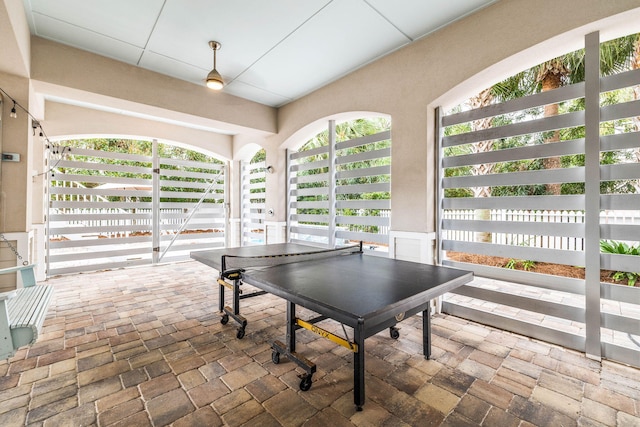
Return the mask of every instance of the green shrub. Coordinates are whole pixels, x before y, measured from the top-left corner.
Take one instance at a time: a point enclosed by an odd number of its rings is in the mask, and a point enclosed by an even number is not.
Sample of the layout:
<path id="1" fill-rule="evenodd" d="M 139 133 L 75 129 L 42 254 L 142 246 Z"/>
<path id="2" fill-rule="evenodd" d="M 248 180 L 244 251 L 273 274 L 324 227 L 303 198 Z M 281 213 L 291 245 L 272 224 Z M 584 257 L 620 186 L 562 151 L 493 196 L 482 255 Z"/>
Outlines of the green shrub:
<path id="1" fill-rule="evenodd" d="M 535 268 L 535 261 L 527 260 L 521 260 L 509 259 L 509 260 L 505 266 L 505 268 L 512 269 L 517 269 L 518 265 L 521 264 L 523 270 L 528 271 L 534 268 Z"/>
<path id="2" fill-rule="evenodd" d="M 631 246 L 623 242 L 600 240 L 600 248 L 602 253 L 625 255 L 633 255 L 640 256 L 640 248 L 636 246 Z M 627 272 L 617 271 L 612 274 L 612 278 L 617 281 L 622 281 L 626 279 L 629 286 L 635 286 L 636 281 L 640 278 L 640 272 Z"/>

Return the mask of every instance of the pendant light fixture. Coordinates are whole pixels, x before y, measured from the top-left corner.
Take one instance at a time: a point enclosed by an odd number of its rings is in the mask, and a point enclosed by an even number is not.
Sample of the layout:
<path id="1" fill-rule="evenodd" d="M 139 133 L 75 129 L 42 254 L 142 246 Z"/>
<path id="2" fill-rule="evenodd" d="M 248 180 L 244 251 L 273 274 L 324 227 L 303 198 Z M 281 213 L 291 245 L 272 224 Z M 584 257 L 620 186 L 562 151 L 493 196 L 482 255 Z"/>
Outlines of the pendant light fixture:
<path id="1" fill-rule="evenodd" d="M 207 87 L 214 90 L 220 90 L 224 87 L 224 82 L 220 74 L 216 69 L 216 52 L 221 48 L 221 44 L 216 41 L 209 41 L 209 45 L 213 51 L 213 68 L 207 76 L 206 83 Z"/>

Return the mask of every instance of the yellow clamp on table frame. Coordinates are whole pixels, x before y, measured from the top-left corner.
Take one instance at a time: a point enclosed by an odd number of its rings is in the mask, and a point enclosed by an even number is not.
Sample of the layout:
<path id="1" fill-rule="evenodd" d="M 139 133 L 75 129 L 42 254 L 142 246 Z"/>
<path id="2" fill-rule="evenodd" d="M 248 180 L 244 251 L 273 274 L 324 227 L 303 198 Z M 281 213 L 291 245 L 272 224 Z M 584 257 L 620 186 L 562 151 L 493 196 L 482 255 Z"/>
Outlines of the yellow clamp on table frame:
<path id="1" fill-rule="evenodd" d="M 223 286 L 231 290 L 235 289 L 234 288 L 233 284 L 226 282 L 224 279 L 220 278 L 217 281 L 219 285 Z"/>
<path id="2" fill-rule="evenodd" d="M 301 327 L 330 340 L 331 341 L 348 349 L 355 353 L 359 352 L 358 351 L 358 345 L 349 341 L 326 330 L 307 322 L 300 319 L 296 319 L 296 324 Z"/>
<path id="3" fill-rule="evenodd" d="M 222 273 L 217 280 L 218 284 L 227 288 L 231 290 L 234 290 L 235 285 L 238 285 L 240 280 L 242 277 L 242 270 L 233 270 L 231 271 Z M 234 281 L 233 284 L 226 281 L 225 279 Z M 238 293 L 243 293 L 240 289 Z"/>

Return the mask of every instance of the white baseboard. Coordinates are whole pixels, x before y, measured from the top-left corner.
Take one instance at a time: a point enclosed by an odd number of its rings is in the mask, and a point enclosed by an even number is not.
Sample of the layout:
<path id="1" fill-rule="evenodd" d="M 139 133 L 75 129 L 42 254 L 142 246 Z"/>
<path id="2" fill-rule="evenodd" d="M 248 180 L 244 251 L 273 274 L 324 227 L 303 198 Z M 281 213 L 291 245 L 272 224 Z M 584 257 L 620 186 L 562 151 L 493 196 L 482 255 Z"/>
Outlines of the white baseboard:
<path id="1" fill-rule="evenodd" d="M 389 257 L 396 259 L 429 264 L 434 264 L 434 256 L 436 233 L 432 232 L 425 233 L 417 232 L 395 231 L 389 231 Z"/>

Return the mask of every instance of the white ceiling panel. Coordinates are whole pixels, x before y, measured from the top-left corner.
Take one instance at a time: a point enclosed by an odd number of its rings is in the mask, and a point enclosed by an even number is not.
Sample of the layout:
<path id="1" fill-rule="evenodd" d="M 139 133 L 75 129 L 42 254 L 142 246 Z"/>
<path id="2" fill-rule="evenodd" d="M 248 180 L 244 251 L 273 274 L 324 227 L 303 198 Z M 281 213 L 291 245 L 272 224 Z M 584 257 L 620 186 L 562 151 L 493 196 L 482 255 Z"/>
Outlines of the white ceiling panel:
<path id="1" fill-rule="evenodd" d="M 143 49 L 123 41 L 105 36 L 87 29 L 56 20 L 43 15 L 34 14 L 33 21 L 38 30 L 38 34 L 45 38 L 64 44 L 104 56 L 119 60 L 131 64 L 136 65 L 143 52 Z"/>
<path id="2" fill-rule="evenodd" d="M 29 4 L 34 15 L 39 14 L 50 18 L 73 27 L 84 28 L 89 31 L 131 44 L 140 48 L 144 48 L 153 30 L 156 21 L 162 9 L 164 0 L 83 0 L 25 0 L 25 4 Z M 40 29 L 36 26 L 36 32 L 46 31 Z"/>
<path id="3" fill-rule="evenodd" d="M 187 63 L 181 62 L 173 58 L 161 55 L 147 50 L 142 56 L 139 62 L 140 67 L 183 80 L 191 82 L 195 84 L 204 85 L 206 76 L 211 69 L 203 69 Z"/>
<path id="4" fill-rule="evenodd" d="M 160 54 L 206 69 L 205 76 L 212 67 L 212 52 L 208 44 L 211 39 L 221 43 L 222 47 L 218 54 L 218 69 L 225 78 L 234 78 L 299 27 L 327 4 L 329 0 L 281 0 L 275 1 L 253 0 L 244 0 L 238 3 L 242 5 L 229 7 L 229 1 L 192 0 L 187 2 L 174 1 L 168 1 L 148 45 L 148 49 Z"/>
<path id="5" fill-rule="evenodd" d="M 194 0 L 22 0 L 32 34 L 95 53 L 200 85 L 212 67 L 213 54 L 208 45 L 209 40 L 215 40 L 223 44 L 217 55 L 217 68 L 227 84 L 223 90 L 231 94 L 271 106 L 280 106 L 335 80 L 437 29 L 498 0 Z"/>
<path id="6" fill-rule="evenodd" d="M 413 40 L 438 29 L 458 19 L 497 1 L 497 0 L 398 0 L 391 1 L 387 0 L 367 0 L 368 3 Z"/>
<path id="7" fill-rule="evenodd" d="M 369 61 L 397 48 L 410 41 L 375 11 L 359 0 L 342 0 L 338 2 L 333 2 L 252 66 L 250 71 L 238 77 L 241 81 L 290 98 L 296 98 L 329 82 Z"/>

